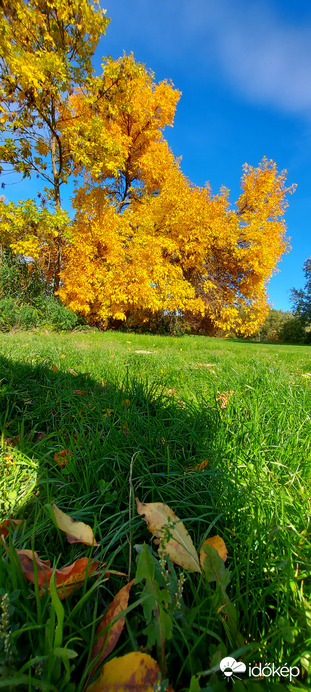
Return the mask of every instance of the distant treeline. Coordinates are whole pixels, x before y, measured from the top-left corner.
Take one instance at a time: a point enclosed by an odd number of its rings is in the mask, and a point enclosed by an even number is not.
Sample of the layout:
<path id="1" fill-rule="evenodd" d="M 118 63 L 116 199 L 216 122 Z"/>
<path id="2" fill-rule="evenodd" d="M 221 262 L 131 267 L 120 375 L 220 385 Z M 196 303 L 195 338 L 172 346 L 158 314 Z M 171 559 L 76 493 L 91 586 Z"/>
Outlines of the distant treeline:
<path id="1" fill-rule="evenodd" d="M 302 344 L 311 343 L 311 332 L 310 327 L 303 322 L 298 316 L 295 316 L 293 312 L 273 309 L 270 309 L 264 323 L 250 339 L 261 342 L 274 343 L 283 343 Z"/>

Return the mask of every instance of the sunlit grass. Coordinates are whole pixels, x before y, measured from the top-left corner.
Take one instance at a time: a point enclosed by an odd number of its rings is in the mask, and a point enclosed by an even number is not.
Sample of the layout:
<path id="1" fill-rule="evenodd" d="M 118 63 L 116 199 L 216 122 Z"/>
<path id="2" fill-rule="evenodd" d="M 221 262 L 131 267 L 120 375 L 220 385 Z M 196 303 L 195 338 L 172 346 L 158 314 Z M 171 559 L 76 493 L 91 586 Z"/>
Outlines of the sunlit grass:
<path id="1" fill-rule="evenodd" d="M 297 664 L 305 671 L 303 681 L 295 684 L 293 689 L 307 689 L 311 679 L 307 672 L 311 646 L 310 623 L 310 595 L 311 377 L 311 352 L 308 347 L 264 345 L 194 337 L 174 338 L 120 333 L 56 334 L 27 333 L 5 334 L 1 343 L 0 408 L 3 443 L 4 503 L 0 504 L 2 516 L 27 519 L 21 530 L 14 532 L 14 547 L 34 548 L 41 558 L 62 566 L 87 553 L 84 546 L 70 545 L 50 521 L 49 507 L 52 501 L 71 516 L 93 526 L 99 543 L 95 556 L 118 571 L 127 573 L 131 553 L 133 577 L 135 573 L 135 545 L 151 541 L 144 523 L 135 511 L 134 495 L 147 502 L 160 501 L 169 504 L 184 523 L 198 549 L 206 536 L 220 534 L 227 545 L 231 581 L 228 592 L 238 611 L 238 626 L 248 646 L 243 661 L 261 660 Z M 12 625 L 18 626 L 10 675 L 28 675 L 59 690 L 82 690 L 85 668 L 97 621 L 125 580 L 114 575 L 109 582 L 89 581 L 82 591 L 64 601 L 65 615 L 63 645 L 76 650 L 78 657 L 72 660 L 71 687 L 64 677 L 47 679 L 44 660 L 35 660 L 46 655 L 46 631 L 51 597 L 36 598 L 33 589 L 3 551 L 0 587 L 13 595 Z M 187 611 L 185 618 L 175 622 L 173 639 L 168 644 L 168 674 L 175 691 L 189 688 L 191 676 L 208 669 L 217 651 L 232 652 L 219 614 L 212 612 L 210 597 L 197 576 L 188 573 L 184 594 Z M 145 645 L 144 629 L 145 625 L 139 605 L 128 614 L 126 629 L 113 655 L 120 655 Z M 211 690 L 206 679 L 201 677 L 201 688 Z M 138 596 L 133 589 L 132 604 Z"/>

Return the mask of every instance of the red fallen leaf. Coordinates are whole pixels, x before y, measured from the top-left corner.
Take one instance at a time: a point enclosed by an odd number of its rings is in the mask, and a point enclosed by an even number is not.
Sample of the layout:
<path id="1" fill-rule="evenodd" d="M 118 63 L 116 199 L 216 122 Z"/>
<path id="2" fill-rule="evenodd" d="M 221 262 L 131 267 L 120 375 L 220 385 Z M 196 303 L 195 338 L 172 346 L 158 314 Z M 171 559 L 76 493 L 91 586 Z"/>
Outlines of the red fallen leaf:
<path id="1" fill-rule="evenodd" d="M 75 390 L 74 393 L 79 395 L 84 394 L 82 395 L 87 395 L 87 392 L 84 390 Z"/>
<path id="2" fill-rule="evenodd" d="M 85 579 L 91 576 L 99 567 L 99 561 L 94 561 L 92 564 L 87 557 L 80 558 L 67 567 L 52 570 L 50 560 L 41 560 L 36 552 L 29 550 L 16 550 L 21 566 L 25 578 L 33 584 L 35 584 L 34 564 L 34 559 L 37 566 L 37 582 L 40 588 L 39 594 L 43 595 L 44 591 L 49 587 L 50 579 L 55 570 L 55 578 L 58 597 L 62 600 L 71 594 L 74 589 L 81 587 Z"/>
<path id="3" fill-rule="evenodd" d="M 108 608 L 95 633 L 96 641 L 92 648 L 90 660 L 95 662 L 88 676 L 85 687 L 87 687 L 89 681 L 98 668 L 114 649 L 122 632 L 125 621 L 125 617 L 120 617 L 113 624 L 113 620 L 127 608 L 130 590 L 135 580 L 135 578 L 119 591 Z M 102 632 L 101 636 L 97 636 Z"/>
<path id="4" fill-rule="evenodd" d="M 19 525 L 23 523 L 22 520 L 8 519 L 0 523 L 0 536 L 6 537 L 7 536 L 9 532 L 7 527 L 14 525 Z"/>
<path id="5" fill-rule="evenodd" d="M 9 446 L 14 447 L 19 443 L 20 439 L 19 435 L 16 436 L 12 438 L 5 438 L 4 440 L 4 444 L 5 446 Z"/>

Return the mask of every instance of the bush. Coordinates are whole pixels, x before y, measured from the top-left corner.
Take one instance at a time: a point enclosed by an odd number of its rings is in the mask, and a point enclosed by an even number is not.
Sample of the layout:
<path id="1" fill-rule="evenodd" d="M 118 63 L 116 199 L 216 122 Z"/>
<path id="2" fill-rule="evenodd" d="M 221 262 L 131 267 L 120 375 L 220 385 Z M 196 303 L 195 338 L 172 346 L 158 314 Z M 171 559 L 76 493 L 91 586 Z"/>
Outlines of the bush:
<path id="1" fill-rule="evenodd" d="M 26 258 L 13 255 L 10 249 L 5 249 L 2 255 L 0 263 L 0 331 L 9 331 L 13 329 L 29 329 L 44 326 L 58 330 L 72 330 L 80 324 L 84 324 L 85 320 L 81 320 L 73 311 L 67 308 L 56 298 L 52 295 L 50 286 L 46 281 L 39 266 L 27 262 Z"/>
<path id="2" fill-rule="evenodd" d="M 284 323 L 279 331 L 278 335 L 278 339 L 280 342 L 296 344 L 303 344 L 308 342 L 308 336 L 306 332 L 305 328 L 299 319 L 293 317 Z"/>
<path id="3" fill-rule="evenodd" d="M 71 330 L 77 327 L 81 322 L 78 316 L 73 312 L 60 303 L 57 299 L 52 296 L 45 298 L 41 297 L 33 304 L 19 303 L 11 297 L 0 299 L 0 331 L 9 331 L 14 328 L 19 329 L 29 329 L 43 326 L 57 330 Z"/>
<path id="4" fill-rule="evenodd" d="M 0 298 L 11 298 L 19 302 L 30 304 L 40 295 L 47 295 L 51 294 L 51 289 L 44 276 L 38 264 L 28 262 L 26 258 L 22 256 L 13 254 L 9 247 L 3 251 L 0 261 Z"/>

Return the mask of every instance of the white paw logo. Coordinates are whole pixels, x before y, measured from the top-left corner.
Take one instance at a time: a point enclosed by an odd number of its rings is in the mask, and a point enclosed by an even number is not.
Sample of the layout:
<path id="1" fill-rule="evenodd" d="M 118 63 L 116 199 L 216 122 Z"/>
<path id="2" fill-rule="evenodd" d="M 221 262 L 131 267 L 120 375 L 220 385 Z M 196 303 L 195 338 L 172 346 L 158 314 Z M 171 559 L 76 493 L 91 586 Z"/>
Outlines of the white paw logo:
<path id="1" fill-rule="evenodd" d="M 221 660 L 220 664 L 220 668 L 226 678 L 236 678 L 240 679 L 237 673 L 242 673 L 246 672 L 246 665 L 242 662 L 237 661 L 232 657 L 226 657 Z"/>

